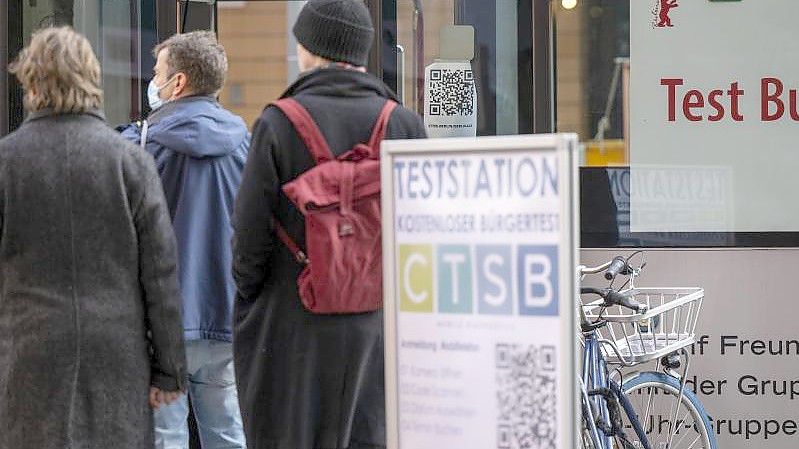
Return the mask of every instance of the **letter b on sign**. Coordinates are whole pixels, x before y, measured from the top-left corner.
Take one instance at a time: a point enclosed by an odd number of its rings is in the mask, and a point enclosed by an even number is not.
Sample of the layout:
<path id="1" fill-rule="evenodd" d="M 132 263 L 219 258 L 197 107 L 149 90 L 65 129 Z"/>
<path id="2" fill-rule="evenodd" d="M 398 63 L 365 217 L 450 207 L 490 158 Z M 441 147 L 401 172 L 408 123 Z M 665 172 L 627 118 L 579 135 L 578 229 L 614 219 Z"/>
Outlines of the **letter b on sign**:
<path id="1" fill-rule="evenodd" d="M 519 311 L 520 315 L 545 315 L 554 316 L 559 314 L 558 304 L 559 300 L 558 279 L 558 251 L 556 246 L 527 246 L 523 245 L 518 247 L 518 255 L 517 262 Z"/>

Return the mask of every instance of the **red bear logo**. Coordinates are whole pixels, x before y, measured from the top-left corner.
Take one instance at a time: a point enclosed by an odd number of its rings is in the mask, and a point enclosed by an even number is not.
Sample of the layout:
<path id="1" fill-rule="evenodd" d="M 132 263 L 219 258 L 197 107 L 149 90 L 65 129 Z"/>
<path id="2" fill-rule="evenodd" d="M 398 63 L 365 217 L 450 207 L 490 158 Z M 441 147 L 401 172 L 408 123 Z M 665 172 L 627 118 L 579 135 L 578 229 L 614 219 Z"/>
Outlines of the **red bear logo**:
<path id="1" fill-rule="evenodd" d="M 655 25 L 658 27 L 674 27 L 669 16 L 671 9 L 675 8 L 679 6 L 677 0 L 660 0 L 660 3 L 658 12 L 659 18 L 659 22 Z"/>

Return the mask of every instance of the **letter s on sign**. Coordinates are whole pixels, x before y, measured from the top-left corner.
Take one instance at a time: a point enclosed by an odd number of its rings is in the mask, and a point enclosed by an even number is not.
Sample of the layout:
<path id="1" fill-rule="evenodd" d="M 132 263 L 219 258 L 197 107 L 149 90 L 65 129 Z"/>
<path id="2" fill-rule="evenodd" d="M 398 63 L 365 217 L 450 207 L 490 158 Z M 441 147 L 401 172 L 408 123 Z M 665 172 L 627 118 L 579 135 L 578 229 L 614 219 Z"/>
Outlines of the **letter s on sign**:
<path id="1" fill-rule="evenodd" d="M 483 272 L 487 280 L 496 286 L 499 292 L 495 295 L 487 293 L 484 296 L 485 302 L 491 306 L 498 307 L 505 303 L 507 299 L 507 287 L 502 277 L 491 271 L 491 265 L 497 265 L 501 267 L 504 263 L 503 258 L 497 254 L 490 254 L 483 260 Z"/>

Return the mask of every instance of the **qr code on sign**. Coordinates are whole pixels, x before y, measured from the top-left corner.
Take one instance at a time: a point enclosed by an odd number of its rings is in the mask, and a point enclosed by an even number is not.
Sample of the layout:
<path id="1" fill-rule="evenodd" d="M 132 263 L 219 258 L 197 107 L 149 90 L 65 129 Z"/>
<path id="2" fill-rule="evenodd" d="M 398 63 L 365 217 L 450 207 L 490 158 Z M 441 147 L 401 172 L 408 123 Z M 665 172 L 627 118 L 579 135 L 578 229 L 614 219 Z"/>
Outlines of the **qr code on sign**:
<path id="1" fill-rule="evenodd" d="M 497 397 L 499 410 L 497 441 L 497 449 L 544 449 L 555 448 L 557 443 L 557 410 L 556 355 L 555 348 L 551 346 L 527 346 L 511 344 L 498 344 L 495 351 L 498 389 Z"/>
<path id="2" fill-rule="evenodd" d="M 464 69 L 432 69 L 429 75 L 429 116 L 469 116 L 475 113 L 475 82 L 472 70 Z"/>

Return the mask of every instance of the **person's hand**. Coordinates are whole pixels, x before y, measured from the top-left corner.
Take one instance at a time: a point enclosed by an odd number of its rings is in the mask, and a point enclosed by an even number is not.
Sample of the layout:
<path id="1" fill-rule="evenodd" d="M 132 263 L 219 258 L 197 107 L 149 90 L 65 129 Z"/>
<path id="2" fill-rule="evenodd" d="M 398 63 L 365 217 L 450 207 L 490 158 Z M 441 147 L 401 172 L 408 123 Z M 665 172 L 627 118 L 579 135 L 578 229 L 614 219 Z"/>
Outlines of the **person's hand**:
<path id="1" fill-rule="evenodd" d="M 160 389 L 155 387 L 151 387 L 149 395 L 149 402 L 151 407 L 156 410 L 163 404 L 170 404 L 178 399 L 182 393 L 179 391 L 164 391 Z"/>

